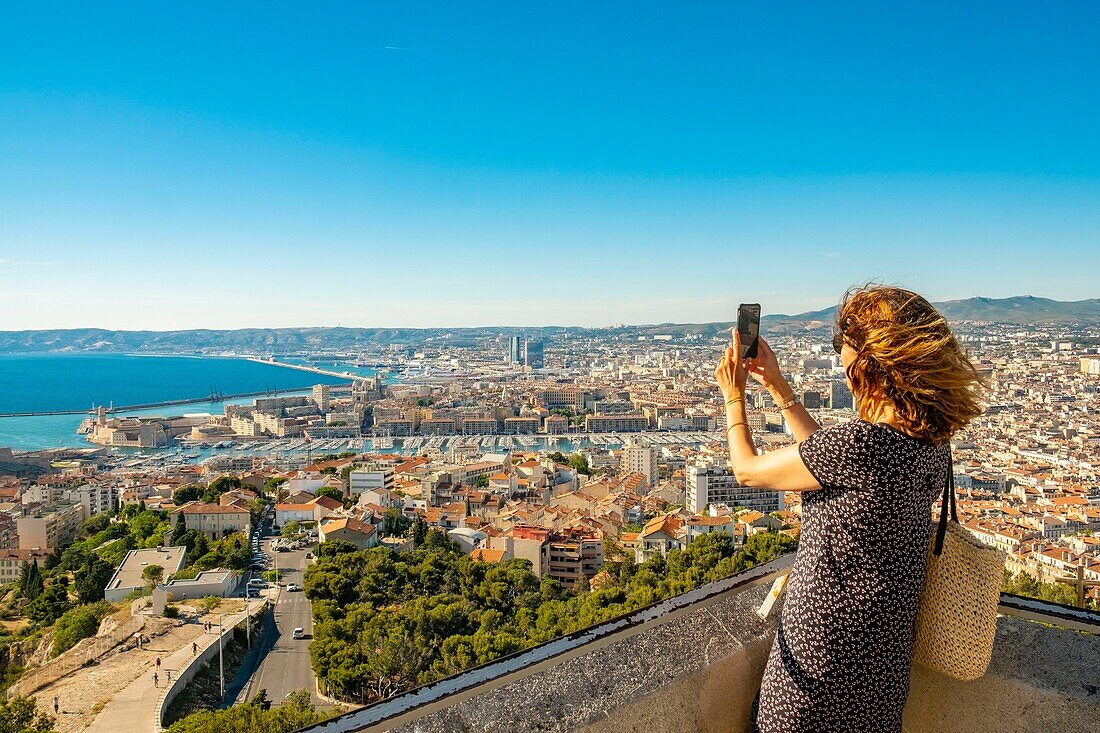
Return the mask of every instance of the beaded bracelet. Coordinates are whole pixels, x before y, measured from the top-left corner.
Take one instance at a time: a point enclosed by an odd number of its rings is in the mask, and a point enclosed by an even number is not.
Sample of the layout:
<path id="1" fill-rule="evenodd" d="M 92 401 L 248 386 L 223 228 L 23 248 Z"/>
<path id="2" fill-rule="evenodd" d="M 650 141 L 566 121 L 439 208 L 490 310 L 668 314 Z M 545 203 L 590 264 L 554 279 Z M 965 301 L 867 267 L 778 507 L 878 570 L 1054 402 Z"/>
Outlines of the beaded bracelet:
<path id="1" fill-rule="evenodd" d="M 786 400 L 782 402 L 777 404 L 777 406 L 780 410 L 784 410 L 788 409 L 798 403 L 797 399 L 792 393 L 792 396 Z"/>

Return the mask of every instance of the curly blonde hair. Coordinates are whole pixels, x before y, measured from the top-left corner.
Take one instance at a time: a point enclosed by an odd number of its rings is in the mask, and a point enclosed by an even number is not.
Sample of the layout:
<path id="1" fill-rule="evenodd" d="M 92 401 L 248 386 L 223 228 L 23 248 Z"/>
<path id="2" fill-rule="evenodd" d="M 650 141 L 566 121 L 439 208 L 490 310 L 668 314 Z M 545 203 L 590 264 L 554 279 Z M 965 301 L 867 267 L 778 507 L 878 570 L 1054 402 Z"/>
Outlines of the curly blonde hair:
<path id="1" fill-rule="evenodd" d="M 860 397 L 860 417 L 867 419 L 868 404 L 885 400 L 893 405 L 898 423 L 907 433 L 939 445 L 982 413 L 979 396 L 985 382 L 957 342 L 946 321 L 925 298 L 909 290 L 885 285 L 867 285 L 847 291 L 837 308 L 837 329 L 858 354 L 846 371 L 854 393 Z"/>

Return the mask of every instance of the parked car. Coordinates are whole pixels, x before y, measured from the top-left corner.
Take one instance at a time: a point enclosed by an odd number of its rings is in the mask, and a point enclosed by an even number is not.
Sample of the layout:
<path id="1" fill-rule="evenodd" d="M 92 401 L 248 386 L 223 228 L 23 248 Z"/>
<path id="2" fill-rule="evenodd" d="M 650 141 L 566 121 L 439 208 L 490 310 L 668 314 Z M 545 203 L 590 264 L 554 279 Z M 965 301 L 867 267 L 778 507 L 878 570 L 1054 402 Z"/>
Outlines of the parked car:
<path id="1" fill-rule="evenodd" d="M 255 587 L 250 587 L 246 589 L 246 598 L 260 598 L 260 589 Z"/>

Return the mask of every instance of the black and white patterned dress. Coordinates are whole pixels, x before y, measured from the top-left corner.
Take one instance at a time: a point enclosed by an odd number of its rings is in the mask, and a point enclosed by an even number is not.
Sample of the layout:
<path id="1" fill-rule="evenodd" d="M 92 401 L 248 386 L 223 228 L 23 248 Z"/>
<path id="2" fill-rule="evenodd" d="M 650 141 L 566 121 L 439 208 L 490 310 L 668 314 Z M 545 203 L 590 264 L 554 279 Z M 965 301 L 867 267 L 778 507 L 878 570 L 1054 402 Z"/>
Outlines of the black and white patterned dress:
<path id="1" fill-rule="evenodd" d="M 756 720 L 760 733 L 869 733 L 901 731 L 902 712 L 908 695 L 915 617 L 926 573 L 931 510 L 947 478 L 949 448 L 917 440 L 885 424 L 857 420 L 817 431 L 799 445 L 801 457 L 822 488 L 802 494 L 803 520 L 798 549 L 776 635 L 764 673 Z"/>

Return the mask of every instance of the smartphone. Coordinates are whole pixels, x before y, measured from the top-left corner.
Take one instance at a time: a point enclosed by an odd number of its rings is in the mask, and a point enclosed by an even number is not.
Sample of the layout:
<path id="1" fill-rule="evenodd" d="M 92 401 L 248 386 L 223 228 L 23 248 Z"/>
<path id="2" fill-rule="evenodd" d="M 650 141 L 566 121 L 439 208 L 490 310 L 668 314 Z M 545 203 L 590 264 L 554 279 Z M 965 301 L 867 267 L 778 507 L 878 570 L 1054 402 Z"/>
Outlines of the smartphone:
<path id="1" fill-rule="evenodd" d="M 760 313 L 761 309 L 760 304 L 740 304 L 738 312 L 737 327 L 740 339 L 742 358 L 756 358 L 758 349 Z"/>

